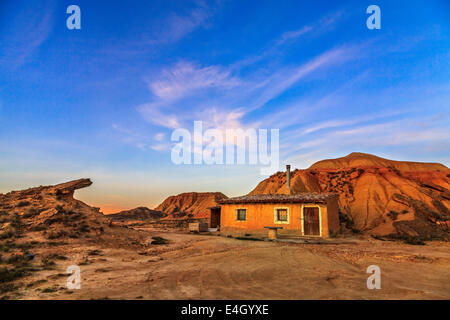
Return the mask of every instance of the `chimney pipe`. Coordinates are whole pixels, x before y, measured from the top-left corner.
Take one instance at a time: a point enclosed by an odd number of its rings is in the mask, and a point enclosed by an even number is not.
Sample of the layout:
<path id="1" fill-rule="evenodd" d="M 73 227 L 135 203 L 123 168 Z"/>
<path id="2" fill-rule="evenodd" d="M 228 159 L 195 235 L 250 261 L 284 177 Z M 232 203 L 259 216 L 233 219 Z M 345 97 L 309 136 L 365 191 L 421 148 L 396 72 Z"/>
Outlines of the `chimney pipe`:
<path id="1" fill-rule="evenodd" d="M 291 192 L 290 179 L 290 165 L 286 165 L 286 178 L 287 187 L 290 195 Z"/>

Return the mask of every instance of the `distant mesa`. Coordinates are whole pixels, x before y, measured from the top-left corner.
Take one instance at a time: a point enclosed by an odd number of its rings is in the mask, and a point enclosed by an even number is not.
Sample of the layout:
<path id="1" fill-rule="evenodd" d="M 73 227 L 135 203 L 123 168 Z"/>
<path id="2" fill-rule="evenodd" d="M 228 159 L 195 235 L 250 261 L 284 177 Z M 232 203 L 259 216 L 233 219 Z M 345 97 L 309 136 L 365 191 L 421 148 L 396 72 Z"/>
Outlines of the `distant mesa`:
<path id="1" fill-rule="evenodd" d="M 354 152 L 344 157 L 333 159 L 328 159 L 316 162 L 316 163 L 309 167 L 309 169 L 341 169 L 357 167 L 390 167 L 402 171 L 436 171 L 440 170 L 445 171 L 449 169 L 445 165 L 438 163 L 428 163 L 405 161 L 398 161 L 386 159 L 373 155 L 364 153 Z"/>
<path id="2" fill-rule="evenodd" d="M 183 193 L 173 196 L 171 196 L 164 200 L 160 205 L 155 208 L 155 210 L 164 212 L 169 216 L 166 218 L 205 218 L 209 216 L 210 212 L 208 208 L 217 205 L 217 201 L 222 199 L 229 198 L 221 192 L 186 192 L 188 193 Z"/>
<path id="3" fill-rule="evenodd" d="M 166 198 L 162 203 L 153 210 L 146 207 L 140 207 L 113 214 L 109 214 L 106 216 L 114 221 L 127 222 L 143 222 L 151 220 L 168 219 L 200 219 L 209 217 L 209 207 L 217 205 L 217 201 L 228 197 L 219 192 L 187 192 Z"/>
<path id="4" fill-rule="evenodd" d="M 137 207 L 137 208 L 126 210 L 113 214 L 108 214 L 107 217 L 114 221 L 136 221 L 157 220 L 163 218 L 167 216 L 167 214 L 163 212 L 155 210 L 152 210 L 146 207 Z"/>

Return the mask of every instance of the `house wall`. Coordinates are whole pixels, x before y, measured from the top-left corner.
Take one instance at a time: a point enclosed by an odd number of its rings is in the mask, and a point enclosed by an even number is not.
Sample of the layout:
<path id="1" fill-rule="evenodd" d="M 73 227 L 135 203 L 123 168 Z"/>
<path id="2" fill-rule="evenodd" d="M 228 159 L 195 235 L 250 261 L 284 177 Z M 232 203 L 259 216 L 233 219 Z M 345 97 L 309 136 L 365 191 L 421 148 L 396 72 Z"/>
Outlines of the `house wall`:
<path id="1" fill-rule="evenodd" d="M 273 226 L 284 227 L 277 232 L 281 235 L 286 235 L 299 236 L 303 235 L 302 230 L 302 208 L 306 206 L 319 207 L 321 222 L 321 233 L 322 237 L 329 237 L 329 225 L 327 204 L 317 204 L 309 203 L 301 204 L 297 203 L 293 204 L 288 204 L 278 203 L 276 204 L 222 204 L 221 209 L 221 233 L 225 235 L 242 235 L 247 234 L 267 236 L 268 230 L 263 228 L 267 226 Z M 288 208 L 289 212 L 289 223 L 275 223 L 275 208 Z M 236 209 L 247 209 L 247 219 L 243 221 L 236 220 Z"/>
<path id="2" fill-rule="evenodd" d="M 334 197 L 336 198 L 330 199 L 328 200 L 327 205 L 327 212 L 329 230 L 330 236 L 332 235 L 336 235 L 340 230 L 339 214 L 339 210 L 338 197 Z"/>

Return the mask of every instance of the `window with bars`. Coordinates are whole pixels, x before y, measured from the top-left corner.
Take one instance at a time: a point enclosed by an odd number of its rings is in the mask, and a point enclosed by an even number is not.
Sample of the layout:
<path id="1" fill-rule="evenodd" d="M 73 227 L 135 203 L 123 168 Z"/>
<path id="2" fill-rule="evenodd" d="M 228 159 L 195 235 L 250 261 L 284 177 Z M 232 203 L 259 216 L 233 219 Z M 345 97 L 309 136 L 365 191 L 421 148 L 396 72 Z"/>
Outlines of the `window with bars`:
<path id="1" fill-rule="evenodd" d="M 244 209 L 237 209 L 236 212 L 236 220 L 241 221 L 245 221 L 246 219 L 246 211 L 248 210 Z"/>

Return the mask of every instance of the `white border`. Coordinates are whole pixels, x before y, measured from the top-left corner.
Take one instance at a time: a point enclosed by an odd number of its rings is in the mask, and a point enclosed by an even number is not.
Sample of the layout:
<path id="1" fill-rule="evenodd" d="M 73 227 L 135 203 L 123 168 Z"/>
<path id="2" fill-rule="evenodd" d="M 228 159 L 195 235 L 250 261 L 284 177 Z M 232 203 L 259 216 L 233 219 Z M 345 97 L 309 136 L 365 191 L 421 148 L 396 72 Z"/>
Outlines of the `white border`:
<path id="1" fill-rule="evenodd" d="M 290 216 L 289 207 L 275 207 L 274 210 L 274 223 L 277 224 L 290 224 Z M 287 221 L 279 221 L 277 218 L 277 210 L 280 209 L 286 209 L 287 211 Z"/>
<path id="2" fill-rule="evenodd" d="M 247 221 L 247 217 L 248 209 L 246 208 L 236 208 L 235 211 L 235 221 L 241 222 L 245 222 Z M 238 217 L 238 210 L 245 210 L 246 212 L 246 219 L 244 220 L 239 220 Z"/>

